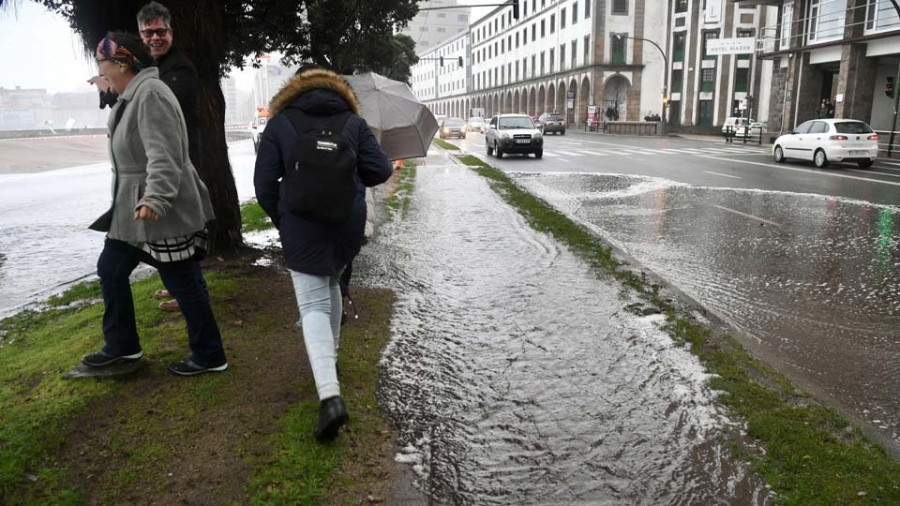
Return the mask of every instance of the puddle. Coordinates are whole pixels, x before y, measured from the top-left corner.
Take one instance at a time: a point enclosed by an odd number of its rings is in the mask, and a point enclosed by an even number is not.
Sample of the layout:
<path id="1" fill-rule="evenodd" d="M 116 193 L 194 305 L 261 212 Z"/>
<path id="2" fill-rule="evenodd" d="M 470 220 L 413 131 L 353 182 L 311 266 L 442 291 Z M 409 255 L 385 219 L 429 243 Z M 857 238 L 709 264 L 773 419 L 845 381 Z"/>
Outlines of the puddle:
<path id="1" fill-rule="evenodd" d="M 850 414 L 875 426 L 886 444 L 900 452 L 900 398 L 896 396 L 900 367 L 900 212 L 893 207 L 817 195 L 752 190 L 693 187 L 633 176 L 572 174 L 562 175 L 512 174 L 517 181 L 533 193 L 585 224 L 749 337 L 748 348 L 781 368 L 804 388 L 827 397 Z"/>
<path id="2" fill-rule="evenodd" d="M 514 210 L 502 203 L 480 176 L 432 156 L 428 166 L 419 168 L 410 214 L 404 219 L 381 225 L 374 244 L 364 248 L 356 268 L 360 279 L 394 289 L 398 296 L 392 323 L 392 340 L 383 356 L 380 399 L 399 431 L 397 461 L 413 466 L 422 489 L 437 500 L 457 504 L 765 504 L 771 501 L 765 486 L 730 456 L 724 432 L 740 430 L 718 410 L 699 362 L 684 349 L 674 347 L 660 327 L 661 316 L 636 316 L 625 309 L 636 301 L 622 297 L 615 280 L 598 280 L 586 265 L 552 240 L 531 230 Z"/>

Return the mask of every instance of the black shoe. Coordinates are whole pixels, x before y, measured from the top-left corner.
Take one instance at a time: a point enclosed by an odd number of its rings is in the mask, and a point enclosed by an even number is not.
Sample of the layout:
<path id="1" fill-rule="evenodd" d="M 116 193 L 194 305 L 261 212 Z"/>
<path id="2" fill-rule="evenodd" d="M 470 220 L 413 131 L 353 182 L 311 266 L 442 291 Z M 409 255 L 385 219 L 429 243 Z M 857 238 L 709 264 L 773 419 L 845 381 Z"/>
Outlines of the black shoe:
<path id="1" fill-rule="evenodd" d="M 334 396 L 321 401 L 317 426 L 314 431 L 315 438 L 320 441 L 333 441 L 337 436 L 340 428 L 350 420 L 345 406 L 340 396 Z"/>
<path id="2" fill-rule="evenodd" d="M 208 372 L 221 372 L 226 370 L 228 366 L 227 362 L 226 362 L 219 366 L 211 367 L 205 367 L 198 364 L 189 358 L 183 360 L 169 363 L 168 368 L 171 372 L 178 375 L 187 376 L 202 374 Z"/>
<path id="3" fill-rule="evenodd" d="M 143 354 L 142 350 L 135 354 L 119 356 L 109 354 L 101 350 L 101 351 L 83 356 L 82 361 L 85 366 L 98 368 L 112 365 L 121 362 L 135 361 L 140 359 Z"/>

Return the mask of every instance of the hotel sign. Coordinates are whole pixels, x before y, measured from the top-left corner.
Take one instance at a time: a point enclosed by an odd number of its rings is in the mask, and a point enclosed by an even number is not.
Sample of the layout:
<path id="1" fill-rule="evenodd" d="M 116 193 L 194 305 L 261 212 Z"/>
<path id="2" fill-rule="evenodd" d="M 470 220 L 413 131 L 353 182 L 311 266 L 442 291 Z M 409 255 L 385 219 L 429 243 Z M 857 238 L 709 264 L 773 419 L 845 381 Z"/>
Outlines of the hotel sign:
<path id="1" fill-rule="evenodd" d="M 741 38 L 719 39 L 710 39 L 706 41 L 706 54 L 712 56 L 738 54 L 750 54 L 754 52 L 756 39 L 751 37 L 739 37 Z"/>

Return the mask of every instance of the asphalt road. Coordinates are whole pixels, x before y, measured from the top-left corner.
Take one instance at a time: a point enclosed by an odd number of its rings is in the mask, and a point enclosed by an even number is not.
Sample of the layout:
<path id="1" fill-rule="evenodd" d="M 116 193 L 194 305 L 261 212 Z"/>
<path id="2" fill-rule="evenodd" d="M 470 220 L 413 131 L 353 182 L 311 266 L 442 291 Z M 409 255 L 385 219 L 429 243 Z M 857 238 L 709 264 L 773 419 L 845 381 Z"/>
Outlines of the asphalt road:
<path id="1" fill-rule="evenodd" d="M 836 196 L 889 205 L 900 205 L 900 161 L 879 161 L 871 169 L 860 169 L 854 164 L 833 164 L 825 170 L 815 168 L 811 162 L 788 162 L 780 165 L 773 161 L 769 147 L 742 143 L 727 144 L 720 140 L 698 140 L 675 137 L 640 137 L 587 134 L 569 130 L 565 136 L 545 135 L 544 158 L 539 161 L 530 156 L 526 159 L 519 155 L 508 155 L 501 159 L 490 157 L 490 163 L 506 171 L 541 172 L 583 172 L 625 174 L 658 177 L 695 186 L 768 190 Z M 448 141 L 487 159 L 484 135 L 472 133 L 465 140 L 449 139 Z"/>

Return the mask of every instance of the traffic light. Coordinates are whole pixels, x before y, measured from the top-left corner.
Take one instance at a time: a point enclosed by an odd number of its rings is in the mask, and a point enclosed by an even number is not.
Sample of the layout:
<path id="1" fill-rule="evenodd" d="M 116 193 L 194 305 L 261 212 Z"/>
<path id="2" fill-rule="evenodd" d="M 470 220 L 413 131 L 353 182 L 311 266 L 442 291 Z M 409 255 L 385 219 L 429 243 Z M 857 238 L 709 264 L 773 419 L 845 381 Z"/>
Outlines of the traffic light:
<path id="1" fill-rule="evenodd" d="M 519 4 L 519 0 L 512 0 L 512 10 L 513 18 L 518 20 L 520 16 L 519 10 L 520 6 Z"/>
<path id="2" fill-rule="evenodd" d="M 894 81 L 893 77 L 888 76 L 886 79 L 885 91 L 886 95 L 890 98 L 894 98 L 894 89 L 893 87 Z"/>
<path id="3" fill-rule="evenodd" d="M 440 65 L 442 68 L 444 65 L 444 57 L 442 56 L 439 57 Z"/>
<path id="4" fill-rule="evenodd" d="M 461 56 L 459 57 L 458 58 L 458 63 L 459 67 L 463 67 L 463 57 Z"/>

